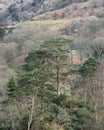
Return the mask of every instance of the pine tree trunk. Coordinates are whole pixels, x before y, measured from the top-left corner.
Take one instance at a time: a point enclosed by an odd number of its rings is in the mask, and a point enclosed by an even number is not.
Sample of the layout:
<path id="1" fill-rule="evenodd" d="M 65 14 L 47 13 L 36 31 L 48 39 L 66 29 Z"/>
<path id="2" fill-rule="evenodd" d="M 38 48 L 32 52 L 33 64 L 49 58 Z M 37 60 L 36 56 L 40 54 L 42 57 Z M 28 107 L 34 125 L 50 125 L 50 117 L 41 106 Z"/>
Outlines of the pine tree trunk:
<path id="1" fill-rule="evenodd" d="M 85 88 L 85 95 L 84 96 L 85 104 L 86 106 L 87 98 L 87 90 Z"/>
<path id="2" fill-rule="evenodd" d="M 60 93 L 60 75 L 59 68 L 57 68 L 57 94 L 59 97 Z"/>
<path id="3" fill-rule="evenodd" d="M 30 113 L 28 123 L 28 130 L 30 130 L 31 125 L 32 123 L 34 110 L 34 102 L 35 98 L 33 94 L 32 101 L 31 112 Z"/>

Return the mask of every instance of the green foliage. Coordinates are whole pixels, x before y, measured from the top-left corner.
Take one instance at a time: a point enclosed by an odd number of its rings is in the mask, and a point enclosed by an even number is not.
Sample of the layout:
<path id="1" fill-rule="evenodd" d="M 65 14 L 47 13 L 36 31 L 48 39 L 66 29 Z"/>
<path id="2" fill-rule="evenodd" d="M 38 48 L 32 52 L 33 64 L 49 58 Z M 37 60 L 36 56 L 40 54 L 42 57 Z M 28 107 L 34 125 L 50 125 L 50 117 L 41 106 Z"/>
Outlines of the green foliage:
<path id="1" fill-rule="evenodd" d="M 71 95 L 71 86 L 68 84 L 63 84 L 61 87 L 61 95 L 65 95 L 70 97 Z M 66 75 L 65 74 L 65 76 L 66 76 Z"/>
<path id="2" fill-rule="evenodd" d="M 38 103 L 37 101 L 37 105 L 38 109 L 36 109 L 35 114 L 34 116 L 33 114 L 33 119 L 31 125 L 31 130 L 51 130 L 55 129 L 55 130 L 59 129 L 66 130 L 77 130 L 86 129 L 88 125 L 88 123 L 91 119 L 91 116 L 93 112 L 92 110 L 91 103 L 89 106 L 89 102 L 79 99 L 72 97 L 70 91 L 70 87 L 66 79 L 66 77 L 65 73 L 70 74 L 69 72 L 69 68 L 67 67 L 70 67 L 68 62 L 70 57 L 70 40 L 61 38 L 57 38 L 59 39 L 53 39 L 45 42 L 41 47 L 30 52 L 26 58 L 25 59 L 25 63 L 21 66 L 20 66 L 18 74 L 18 88 L 22 95 L 36 95 L 36 96 L 40 102 Z M 96 67 L 97 63 L 93 58 L 89 58 L 83 65 L 83 67 L 79 69 L 81 74 L 85 73 L 88 77 L 90 73 L 94 73 L 95 69 L 93 69 L 94 65 Z M 56 94 L 56 91 L 61 91 L 60 95 Z M 56 90 L 58 86 L 62 88 L 60 90 Z M 24 121 L 26 126 L 27 121 Z M 64 83 L 60 81 L 65 81 Z"/>
<path id="3" fill-rule="evenodd" d="M 0 128 L 0 130 L 8 130 L 10 128 Z"/>
<path id="4" fill-rule="evenodd" d="M 52 105 L 46 110 L 48 111 L 45 111 L 42 113 L 37 114 L 37 115 L 34 120 L 32 127 L 34 128 L 35 125 L 36 130 L 38 129 L 41 130 L 45 129 L 47 130 L 52 128 L 53 129 L 54 128 L 50 125 L 52 124 L 56 129 L 56 126 L 58 126 L 58 128 L 62 126 L 62 127 L 67 125 L 70 124 L 70 117 L 67 111 L 64 109 L 54 104 L 50 104 Z"/>
<path id="5" fill-rule="evenodd" d="M 66 107 L 66 103 L 67 104 L 69 99 L 68 98 L 66 95 L 61 95 L 59 96 L 55 99 L 52 101 L 55 103 L 59 106 L 64 107 Z"/>
<path id="6" fill-rule="evenodd" d="M 55 84 L 54 86 L 53 81 L 56 82 L 57 86 L 58 87 L 60 83 L 60 79 L 62 75 L 61 69 L 62 69 L 66 68 L 68 59 L 69 57 L 69 49 L 67 48 L 67 44 L 72 41 L 68 40 L 70 39 L 57 38 L 59 39 L 53 39 L 49 41 L 47 41 L 38 49 L 31 51 L 27 57 L 26 56 L 25 63 L 20 67 L 22 68 L 20 73 L 19 76 L 18 82 L 19 86 L 22 86 L 24 90 L 24 92 L 26 88 L 26 91 L 32 93 L 35 88 L 39 88 L 38 90 L 42 88 L 43 91 L 45 89 L 43 88 L 48 88 L 47 92 L 49 89 L 46 84 L 53 84 L 50 86 L 54 88 Z"/>
<path id="7" fill-rule="evenodd" d="M 0 39 L 2 40 L 4 38 L 5 34 L 6 34 L 5 29 L 0 27 Z"/>
<path id="8" fill-rule="evenodd" d="M 83 100 L 78 99 L 74 98 L 69 98 L 68 102 L 66 104 L 66 108 L 72 109 L 75 108 L 81 108 L 85 107 L 85 101 Z"/>
<path id="9" fill-rule="evenodd" d="M 41 47 L 43 50 L 47 51 L 49 56 L 50 56 L 49 59 L 51 70 L 54 69 L 57 71 L 57 69 L 61 69 L 66 68 L 66 67 L 68 63 L 67 61 L 69 57 L 70 49 L 69 47 L 68 49 L 68 45 L 71 41 L 68 39 L 59 38 L 55 39 L 51 39 L 51 40 L 45 42 Z"/>
<path id="10" fill-rule="evenodd" d="M 56 39 L 52 39 L 48 41 L 47 41 L 40 47 L 44 50 L 46 50 L 51 54 L 48 54 L 52 56 L 49 58 L 50 68 L 54 75 L 54 77 L 51 77 L 55 80 L 56 84 L 57 91 L 57 95 L 60 95 L 61 91 L 60 85 L 62 77 L 64 81 L 66 77 L 65 75 L 64 68 L 66 71 L 66 73 L 69 73 L 68 66 L 69 68 L 69 62 L 68 62 L 70 55 L 70 43 L 73 42 L 69 39 L 59 38 Z M 64 77 L 63 75 L 64 73 Z"/>
<path id="11" fill-rule="evenodd" d="M 75 130 L 87 128 L 88 124 L 90 125 L 89 121 L 91 121 L 92 117 L 91 119 L 91 115 L 92 115 L 94 111 L 91 110 L 95 110 L 94 109 L 91 104 L 87 103 L 89 102 L 85 103 L 85 101 L 81 99 L 71 98 L 64 95 L 60 95 L 59 97 L 54 100 L 54 103 L 61 107 L 62 108 L 63 106 L 63 108 L 66 112 L 70 112 L 67 114 L 69 115 L 70 123 L 65 125 L 65 130 L 71 130 L 69 129 Z"/>
<path id="12" fill-rule="evenodd" d="M 12 76 L 11 76 L 8 81 L 7 86 L 7 94 L 9 98 L 14 98 L 15 97 L 15 93 L 16 85 L 15 78 Z"/>
<path id="13" fill-rule="evenodd" d="M 61 107 L 69 109 L 73 109 L 76 108 L 76 109 L 78 108 L 82 108 L 87 107 L 89 110 L 89 106 L 86 106 L 89 104 L 86 105 L 85 101 L 80 99 L 72 98 L 69 96 L 65 95 L 61 95 L 57 97 L 53 100 L 53 104 L 54 103 Z"/>
<path id="14" fill-rule="evenodd" d="M 47 52 L 43 50 L 37 49 L 39 50 L 35 50 L 29 53 L 30 54 L 26 57 L 25 62 L 26 63 L 22 65 L 21 68 L 19 75 L 18 82 L 19 86 L 22 86 L 21 91 L 25 90 L 23 91 L 26 92 L 28 94 L 29 94 L 33 93 L 37 91 L 40 92 L 40 90 L 44 90 L 45 83 L 48 82 L 49 78 L 49 74 L 51 73 L 50 70 L 47 70 L 46 61 L 47 63 L 46 57 L 48 60 L 49 55 L 47 55 Z"/>
<path id="15" fill-rule="evenodd" d="M 95 74 L 94 73 L 96 70 L 98 62 L 93 58 L 89 58 L 89 59 L 85 61 L 83 65 L 79 68 L 79 72 L 82 76 L 87 77 L 91 77 Z"/>
<path id="16" fill-rule="evenodd" d="M 80 109 L 73 109 L 69 110 L 70 117 L 71 119 L 71 125 L 70 126 L 75 130 L 82 129 L 86 129 L 88 126 L 88 122 L 91 121 L 91 115 L 92 113 L 86 108 L 80 108 L 82 109 L 78 108 Z"/>

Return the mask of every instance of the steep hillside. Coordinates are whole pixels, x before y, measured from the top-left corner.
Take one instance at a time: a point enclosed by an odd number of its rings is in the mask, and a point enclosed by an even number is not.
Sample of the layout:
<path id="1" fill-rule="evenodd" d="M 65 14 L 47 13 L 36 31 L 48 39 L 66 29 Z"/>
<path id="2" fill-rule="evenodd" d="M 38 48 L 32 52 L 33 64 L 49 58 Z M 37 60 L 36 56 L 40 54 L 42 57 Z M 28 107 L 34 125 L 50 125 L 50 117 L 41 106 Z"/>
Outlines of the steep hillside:
<path id="1" fill-rule="evenodd" d="M 33 49 L 40 51 L 41 50 L 40 46 L 47 41 L 50 43 L 50 39 L 70 39 L 71 43 L 67 46 L 69 54 L 68 53 L 69 58 L 65 64 L 66 67 L 61 69 L 62 73 L 60 78 L 62 89 L 61 91 L 62 97 L 57 98 L 52 93 L 57 89 L 52 87 L 56 86 L 56 75 L 54 75 L 55 70 L 53 67 L 56 66 L 55 60 L 57 56 L 50 61 L 49 64 L 46 58 L 45 61 L 41 61 L 40 65 L 46 62 L 41 69 L 41 72 L 46 65 L 45 72 L 49 68 L 49 72 L 52 69 L 52 74 L 49 73 L 44 75 L 36 70 L 28 74 L 23 72 L 24 77 L 32 74 L 36 71 L 35 75 L 39 76 L 40 74 L 39 80 L 36 85 L 37 87 L 39 85 L 44 92 L 39 90 L 40 94 L 36 94 L 36 96 L 33 120 L 30 130 L 97 130 L 104 130 L 104 66 L 103 68 L 104 60 L 104 0 L 0 0 L 0 25 L 1 30 L 5 29 L 5 33 L 4 37 L 0 39 L 0 130 L 26 130 L 31 111 L 31 98 L 32 92 L 29 96 L 21 95 L 26 87 L 22 85 L 21 88 L 18 83 L 19 73 L 24 62 L 24 60 L 30 53 Z M 10 101 L 9 102 L 8 89 L 8 79 L 13 76 L 16 81 L 16 87 L 19 87 L 20 90 L 15 91 L 17 97 Z M 78 72 L 80 67 L 87 69 L 84 74 L 88 74 L 85 78 L 82 73 Z M 47 78 L 48 75 L 49 75 L 49 81 L 45 82 L 45 86 L 42 87 L 40 82 Z M 43 56 L 45 48 L 43 48 L 43 53 L 40 52 L 40 58 L 44 59 L 44 56 Z M 97 65 L 93 67 L 93 63 L 88 63 L 96 60 Z M 87 77 L 92 71 L 93 73 L 93 77 Z M 35 62 L 31 63 L 31 55 L 30 58 L 30 63 L 32 66 Z M 37 62 L 36 64 L 41 60 L 36 58 Z M 33 87 L 35 82 L 31 79 L 28 81 L 33 81 Z M 58 51 L 54 50 L 52 54 Z M 50 68 L 50 63 L 52 64 L 52 68 Z M 89 68 L 86 68 L 86 62 Z M 24 79 L 24 83 L 28 79 Z M 62 51 L 62 48 L 58 49 Z M 62 67 L 64 63 L 64 59 L 62 65 Z M 50 55 L 51 53 L 46 53 Z M 66 72 L 68 69 L 68 73 Z M 41 74 L 43 75 L 41 78 Z M 48 92 L 50 93 L 48 96 Z M 34 78 L 35 76 L 31 77 Z"/>
<path id="2" fill-rule="evenodd" d="M 15 22 L 19 22 L 29 20 L 37 20 L 56 19 L 68 18 L 79 17 L 83 17 L 97 15 L 101 16 L 104 15 L 104 11 L 103 6 L 104 6 L 104 2 L 103 0 L 97 1 L 99 0 L 19 0 L 15 1 L 11 0 L 11 1 L 8 2 L 8 1 L 3 2 L 3 1 L 0 2 L 1 10 L 0 16 L 2 20 L 0 21 L 1 25 L 9 24 Z"/>
<path id="3" fill-rule="evenodd" d="M 0 2 L 1 12 L 1 19 L 2 19 L 1 23 L 4 19 L 4 22 L 6 18 L 8 22 L 10 19 L 10 17 L 12 21 L 18 21 L 18 22 L 22 20 L 30 20 L 34 17 L 40 14 L 42 14 L 46 12 L 51 11 L 62 8 L 72 3 L 72 0 L 62 1 L 64 0 L 59 1 L 51 0 L 52 1 L 46 0 L 25 0 L 9 1 L 9 2 L 5 0 L 6 1 L 2 1 Z"/>

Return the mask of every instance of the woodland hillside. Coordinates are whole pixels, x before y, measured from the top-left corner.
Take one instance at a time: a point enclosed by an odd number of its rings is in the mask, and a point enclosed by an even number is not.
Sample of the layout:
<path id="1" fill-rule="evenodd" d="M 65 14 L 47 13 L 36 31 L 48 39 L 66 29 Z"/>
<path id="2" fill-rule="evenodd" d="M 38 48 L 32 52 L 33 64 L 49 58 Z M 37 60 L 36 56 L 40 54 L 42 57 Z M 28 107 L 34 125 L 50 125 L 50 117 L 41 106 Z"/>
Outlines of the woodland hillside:
<path id="1" fill-rule="evenodd" d="M 18 1 L 10 0 L 0 0 L 0 130 L 104 130 L 104 0 L 16 0 Z"/>

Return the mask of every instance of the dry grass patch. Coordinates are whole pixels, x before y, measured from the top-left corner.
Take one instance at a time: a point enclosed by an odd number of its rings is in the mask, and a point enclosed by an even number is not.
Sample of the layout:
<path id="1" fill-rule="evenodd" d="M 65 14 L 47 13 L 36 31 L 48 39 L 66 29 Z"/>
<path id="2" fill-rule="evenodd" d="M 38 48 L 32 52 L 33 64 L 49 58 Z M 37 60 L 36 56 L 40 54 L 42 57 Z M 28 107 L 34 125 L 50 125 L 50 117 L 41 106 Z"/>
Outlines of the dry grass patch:
<path id="1" fill-rule="evenodd" d="M 26 27 L 32 27 L 30 26 L 37 27 L 37 26 L 40 27 L 44 26 L 51 27 L 52 27 L 60 25 L 66 22 L 68 20 L 62 20 L 64 19 L 60 20 L 50 20 L 36 21 L 27 21 L 20 24 L 19 27 L 19 28 L 23 27 L 21 28 Z"/>

